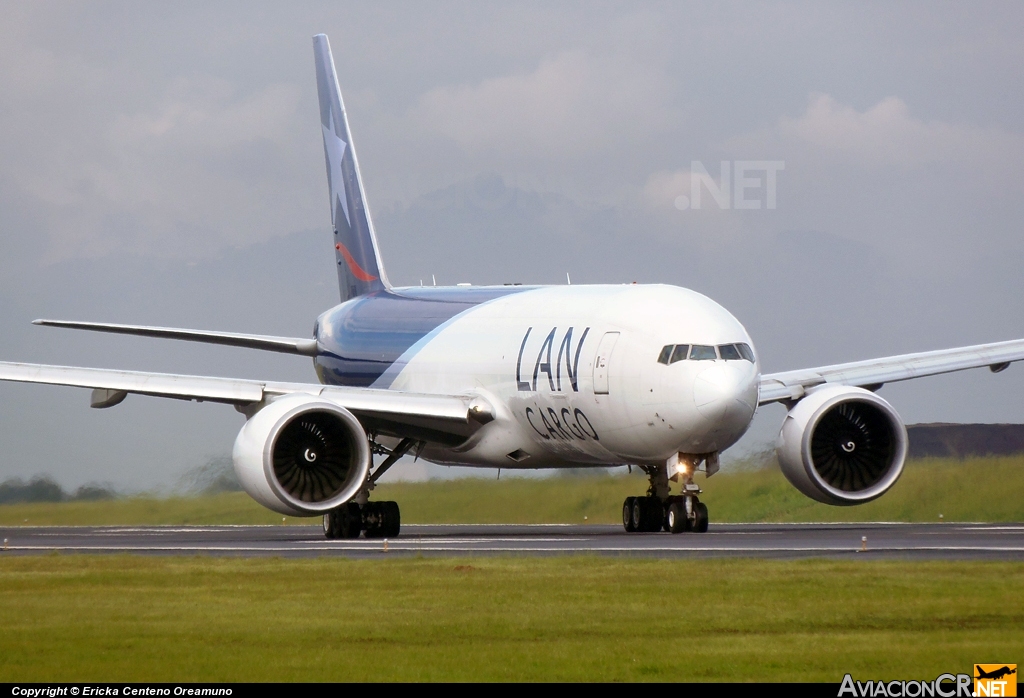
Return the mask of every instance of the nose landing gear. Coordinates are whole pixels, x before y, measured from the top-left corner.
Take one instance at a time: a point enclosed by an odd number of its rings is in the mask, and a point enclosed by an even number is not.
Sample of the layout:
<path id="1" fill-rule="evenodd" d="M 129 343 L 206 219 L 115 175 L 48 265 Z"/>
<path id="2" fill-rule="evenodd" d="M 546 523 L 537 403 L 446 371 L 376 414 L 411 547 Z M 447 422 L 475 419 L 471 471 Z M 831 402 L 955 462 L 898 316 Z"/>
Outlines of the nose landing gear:
<path id="1" fill-rule="evenodd" d="M 706 505 L 698 500 L 695 495 L 674 497 L 667 510 L 665 520 L 665 530 L 674 533 L 690 532 L 701 533 L 706 532 L 708 528 L 708 510 Z"/>
<path id="2" fill-rule="evenodd" d="M 650 484 L 646 497 L 627 497 L 623 505 L 623 527 L 628 532 L 656 532 L 663 529 L 672 533 L 694 532 L 703 533 L 708 530 L 709 515 L 707 506 L 699 501 L 700 487 L 693 482 L 693 472 L 699 460 L 690 467 L 679 470 L 671 479 L 683 479 L 682 494 L 670 495 L 668 466 L 641 466 L 649 478 Z"/>

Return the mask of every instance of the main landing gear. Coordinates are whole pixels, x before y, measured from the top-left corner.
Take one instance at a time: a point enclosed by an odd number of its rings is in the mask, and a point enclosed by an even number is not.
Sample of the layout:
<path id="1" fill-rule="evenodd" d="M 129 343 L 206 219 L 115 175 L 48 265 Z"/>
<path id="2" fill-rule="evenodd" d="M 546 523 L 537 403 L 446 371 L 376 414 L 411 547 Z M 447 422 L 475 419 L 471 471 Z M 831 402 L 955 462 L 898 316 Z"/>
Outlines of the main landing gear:
<path id="1" fill-rule="evenodd" d="M 624 529 L 628 532 L 655 532 L 663 530 L 673 533 L 693 532 L 702 533 L 707 532 L 709 519 L 707 506 L 698 500 L 701 489 L 692 481 L 693 468 L 682 471 L 679 475 L 683 475 L 683 493 L 678 495 L 670 495 L 667 466 L 661 466 L 640 466 L 649 477 L 650 485 L 647 495 L 642 497 L 627 497 L 623 505 L 622 515 Z"/>
<path id="2" fill-rule="evenodd" d="M 362 504 L 350 501 L 338 508 L 324 514 L 323 525 L 325 536 L 330 539 L 338 538 L 349 539 L 358 538 L 362 531 L 367 538 L 392 538 L 398 536 L 400 529 L 400 510 L 398 504 L 392 501 L 368 501 Z"/>
<path id="3" fill-rule="evenodd" d="M 363 488 L 354 499 L 323 515 L 323 527 L 325 536 L 329 539 L 354 539 L 364 532 L 366 538 L 392 538 L 398 536 L 400 531 L 400 506 L 394 501 L 368 501 L 370 492 L 379 478 L 417 443 L 412 439 L 403 439 L 392 449 L 384 448 L 371 437 L 370 444 L 373 453 L 387 456 L 383 462 L 369 475 Z"/>

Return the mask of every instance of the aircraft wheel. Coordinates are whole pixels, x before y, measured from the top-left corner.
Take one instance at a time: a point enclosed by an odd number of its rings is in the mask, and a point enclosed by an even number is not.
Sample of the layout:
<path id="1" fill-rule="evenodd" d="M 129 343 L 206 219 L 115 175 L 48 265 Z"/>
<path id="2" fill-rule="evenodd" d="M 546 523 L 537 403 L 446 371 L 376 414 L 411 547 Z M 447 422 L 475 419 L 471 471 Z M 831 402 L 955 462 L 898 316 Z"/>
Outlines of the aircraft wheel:
<path id="1" fill-rule="evenodd" d="M 636 532 L 636 528 L 634 524 L 633 513 L 634 501 L 638 498 L 632 497 L 627 497 L 624 501 L 622 512 L 623 525 L 626 532 Z"/>
<path id="2" fill-rule="evenodd" d="M 646 497 L 646 526 L 644 530 L 647 532 L 658 532 L 662 530 L 665 516 L 664 506 L 660 499 L 656 497 Z"/>
<path id="3" fill-rule="evenodd" d="M 634 532 L 644 532 L 646 520 L 644 503 L 645 497 L 634 497 L 631 509 L 631 520 Z"/>
<path id="4" fill-rule="evenodd" d="M 690 521 L 686 514 L 685 506 L 682 502 L 676 501 L 670 504 L 666 517 L 667 530 L 673 533 L 681 533 L 690 530 Z"/>
<path id="5" fill-rule="evenodd" d="M 632 511 L 632 523 L 635 530 L 639 532 L 655 532 L 661 530 L 664 513 L 661 501 L 654 497 L 636 497 L 633 502 Z"/>
<path id="6" fill-rule="evenodd" d="M 381 502 L 368 502 L 361 506 L 362 514 L 362 525 L 366 538 L 378 538 L 383 537 L 382 526 Z"/>
<path id="7" fill-rule="evenodd" d="M 336 528 L 336 537 L 348 539 L 358 538 L 362 530 L 362 515 L 359 504 L 350 502 L 335 510 Z"/>
<path id="8" fill-rule="evenodd" d="M 397 502 L 383 501 L 385 502 L 369 502 L 363 506 L 363 522 L 365 529 L 366 538 L 384 538 L 398 536 L 400 529 L 400 511 Z"/>
<path id="9" fill-rule="evenodd" d="M 693 509 L 694 514 L 693 531 L 699 533 L 704 533 L 708 531 L 709 518 L 707 506 L 703 503 L 699 502 L 695 502 Z"/>
<path id="10" fill-rule="evenodd" d="M 325 537 L 329 539 L 337 538 L 337 534 L 335 522 L 336 521 L 334 512 L 326 512 L 323 516 L 323 528 Z"/>
<path id="11" fill-rule="evenodd" d="M 400 531 L 400 509 L 397 502 L 391 501 L 381 502 L 382 526 L 382 533 L 383 537 L 392 538 L 398 536 Z"/>
<path id="12" fill-rule="evenodd" d="M 325 535 L 328 539 L 345 538 L 358 538 L 362 528 L 362 519 L 359 505 L 354 503 L 347 503 L 336 509 L 324 514 L 323 525 Z"/>

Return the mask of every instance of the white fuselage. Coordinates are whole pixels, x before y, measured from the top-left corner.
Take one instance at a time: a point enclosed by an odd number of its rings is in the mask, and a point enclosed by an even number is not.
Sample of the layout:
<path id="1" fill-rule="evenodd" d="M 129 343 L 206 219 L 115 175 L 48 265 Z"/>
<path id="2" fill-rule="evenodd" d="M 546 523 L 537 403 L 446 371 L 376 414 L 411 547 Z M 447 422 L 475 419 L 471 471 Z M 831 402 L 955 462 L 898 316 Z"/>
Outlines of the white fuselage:
<path id="1" fill-rule="evenodd" d="M 661 464 L 676 453 L 705 454 L 724 450 L 736 442 L 748 428 L 758 401 L 759 367 L 756 360 L 682 360 L 669 364 L 657 361 L 664 346 L 682 344 L 716 346 L 735 343 L 753 344 L 743 326 L 726 309 L 699 293 L 669 285 L 598 285 L 539 287 L 486 302 L 458 315 L 430 334 L 405 356 L 389 388 L 423 393 L 480 394 L 494 407 L 496 418 L 458 448 L 428 447 L 422 455 L 433 462 L 509 468 L 568 467 L 584 465 Z"/>

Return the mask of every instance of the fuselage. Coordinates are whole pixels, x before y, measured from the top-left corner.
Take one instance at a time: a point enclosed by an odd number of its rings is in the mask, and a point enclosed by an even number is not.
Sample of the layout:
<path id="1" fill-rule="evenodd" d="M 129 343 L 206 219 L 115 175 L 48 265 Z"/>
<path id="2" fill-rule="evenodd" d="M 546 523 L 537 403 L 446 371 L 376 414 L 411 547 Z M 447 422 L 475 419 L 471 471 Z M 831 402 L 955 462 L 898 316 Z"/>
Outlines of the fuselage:
<path id="1" fill-rule="evenodd" d="M 493 406 L 496 418 L 461 445 L 428 447 L 421 456 L 435 462 L 477 466 L 533 468 L 620 464 L 662 464 L 675 453 L 704 454 L 722 451 L 736 442 L 748 428 L 758 401 L 759 367 L 747 330 L 726 309 L 699 293 L 670 285 L 609 285 L 398 288 L 357 297 L 320 315 L 314 330 L 320 352 L 314 361 L 319 380 L 328 385 L 362 386 L 427 393 L 481 395 Z"/>

